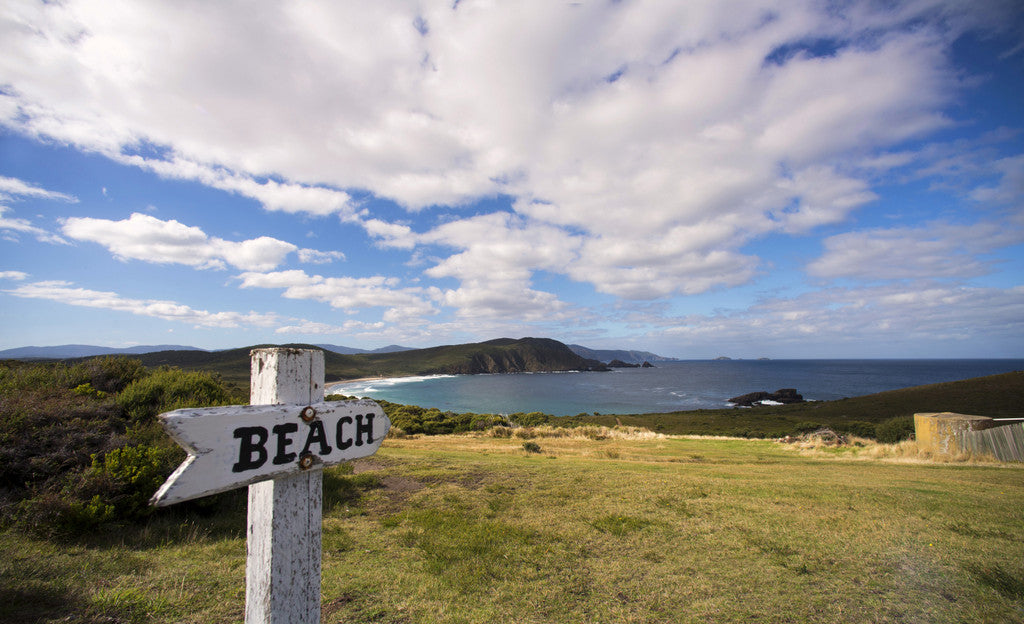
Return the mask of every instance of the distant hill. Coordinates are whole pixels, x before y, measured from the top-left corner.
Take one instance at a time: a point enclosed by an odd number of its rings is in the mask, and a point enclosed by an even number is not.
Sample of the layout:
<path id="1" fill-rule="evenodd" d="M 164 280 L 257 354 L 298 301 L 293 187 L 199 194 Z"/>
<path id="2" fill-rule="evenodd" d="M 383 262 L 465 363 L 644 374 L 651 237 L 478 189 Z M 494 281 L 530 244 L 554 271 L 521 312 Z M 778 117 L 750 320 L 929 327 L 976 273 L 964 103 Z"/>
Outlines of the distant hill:
<path id="1" fill-rule="evenodd" d="M 324 350 L 347 355 L 371 353 L 391 353 L 404 351 L 415 350 L 414 348 L 397 345 L 389 345 L 376 349 L 370 350 L 327 344 L 318 344 L 314 345 Z"/>
<path id="2" fill-rule="evenodd" d="M 484 342 L 415 349 L 392 344 L 372 351 L 330 344 L 291 344 L 282 346 L 320 349 L 324 351 L 327 380 L 334 381 L 362 377 L 437 374 L 459 374 L 605 370 L 604 364 L 615 360 L 633 364 L 674 360 L 650 352 L 631 350 L 595 350 L 577 345 L 567 345 L 549 338 L 503 338 Z M 233 349 L 209 351 L 190 346 L 170 345 L 157 345 L 116 348 L 88 345 L 63 345 L 50 347 L 27 347 L 0 351 L 0 359 L 77 359 L 105 355 L 130 355 L 138 357 L 147 366 L 170 365 L 192 370 L 206 370 L 220 373 L 225 379 L 239 383 L 247 383 L 249 376 L 249 352 L 254 348 L 276 345 L 257 345 Z"/>
<path id="3" fill-rule="evenodd" d="M 443 346 L 383 354 L 366 355 L 367 363 L 379 368 L 410 374 L 464 374 L 604 370 L 604 366 L 598 361 L 581 357 L 564 344 L 553 339 L 528 337 L 519 339 L 504 338 L 478 343 Z"/>
<path id="4" fill-rule="evenodd" d="M 226 380 L 241 384 L 249 382 L 250 349 L 275 346 L 299 348 L 320 348 L 324 351 L 326 380 L 330 382 L 363 377 L 445 374 L 507 373 L 591 370 L 608 370 L 600 361 L 582 358 L 561 342 L 544 338 L 529 338 L 515 339 L 503 338 L 485 342 L 386 352 L 346 354 L 307 344 L 262 345 L 212 352 L 189 350 L 170 350 L 143 354 L 139 356 L 144 365 L 152 367 L 166 365 L 192 370 L 204 370 L 218 373 Z"/>
<path id="5" fill-rule="evenodd" d="M 643 362 L 655 362 L 678 361 L 677 359 L 658 355 L 650 352 L 633 350 L 600 350 L 592 349 L 579 345 L 572 344 L 567 346 L 574 352 L 584 358 L 593 359 L 606 363 L 616 360 L 630 364 L 643 364 Z"/>
<path id="6" fill-rule="evenodd" d="M 48 346 L 44 347 L 34 346 L 22 347 L 0 351 L 0 359 L 66 359 L 107 355 L 135 355 L 158 351 L 176 350 L 181 351 L 204 351 L 196 347 L 176 345 L 142 345 L 124 348 L 117 348 L 89 345 L 67 344 L 69 345 Z"/>

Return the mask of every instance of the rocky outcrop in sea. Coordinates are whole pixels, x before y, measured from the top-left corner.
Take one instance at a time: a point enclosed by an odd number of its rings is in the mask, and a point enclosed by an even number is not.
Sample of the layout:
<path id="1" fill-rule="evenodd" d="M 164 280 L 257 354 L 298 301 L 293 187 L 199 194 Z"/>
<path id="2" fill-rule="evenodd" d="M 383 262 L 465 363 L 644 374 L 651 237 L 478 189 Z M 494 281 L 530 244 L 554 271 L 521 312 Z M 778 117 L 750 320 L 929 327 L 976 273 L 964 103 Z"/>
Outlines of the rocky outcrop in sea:
<path id="1" fill-rule="evenodd" d="M 749 393 L 728 399 L 734 406 L 749 407 L 756 405 L 771 405 L 801 403 L 804 402 L 803 396 L 799 394 L 796 389 L 788 388 L 784 388 L 772 393 L 762 391 Z"/>

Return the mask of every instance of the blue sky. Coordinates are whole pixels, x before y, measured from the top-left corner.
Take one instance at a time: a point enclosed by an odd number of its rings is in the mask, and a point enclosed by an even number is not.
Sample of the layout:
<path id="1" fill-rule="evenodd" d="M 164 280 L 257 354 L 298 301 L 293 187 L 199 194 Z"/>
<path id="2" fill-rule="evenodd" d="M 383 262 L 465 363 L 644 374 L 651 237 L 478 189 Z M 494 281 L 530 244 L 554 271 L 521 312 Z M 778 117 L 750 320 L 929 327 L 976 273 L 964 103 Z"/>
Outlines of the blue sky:
<path id="1" fill-rule="evenodd" d="M 544 336 L 597 348 L 637 348 L 677 357 L 1024 357 L 1024 12 L 1015 0 L 875 2 L 459 2 L 282 3 L 98 1 L 10 2 L 0 7 L 0 348 L 77 343 L 105 345 L 180 344 L 215 349 L 262 343 L 312 342 L 372 348 L 394 343 L 417 347 L 521 336 Z"/>

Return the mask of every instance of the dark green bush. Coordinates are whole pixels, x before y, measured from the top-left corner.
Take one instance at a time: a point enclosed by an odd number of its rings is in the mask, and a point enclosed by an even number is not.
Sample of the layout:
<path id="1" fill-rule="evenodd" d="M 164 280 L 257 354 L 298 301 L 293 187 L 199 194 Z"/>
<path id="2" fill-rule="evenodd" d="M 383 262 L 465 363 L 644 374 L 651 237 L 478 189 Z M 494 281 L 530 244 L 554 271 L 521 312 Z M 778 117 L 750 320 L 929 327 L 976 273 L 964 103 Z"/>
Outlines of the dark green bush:
<path id="1" fill-rule="evenodd" d="M 125 425 L 120 409 L 111 398 L 99 399 L 75 393 L 73 389 L 50 385 L 0 394 L 0 509 L 25 497 L 29 491 L 59 489 L 58 483 L 68 475 L 76 473 L 88 467 L 94 454 L 104 454 L 129 442 L 125 434 Z"/>
<path id="2" fill-rule="evenodd" d="M 108 393 L 94 388 L 91 383 L 87 382 L 75 387 L 73 390 L 78 395 L 91 397 L 99 399 L 102 399 L 106 397 Z"/>
<path id="3" fill-rule="evenodd" d="M 865 438 L 875 439 L 877 424 L 862 421 L 851 421 L 835 427 L 838 432 Z"/>
<path id="4" fill-rule="evenodd" d="M 107 523 L 138 520 L 151 514 L 154 510 L 149 504 L 150 498 L 184 457 L 184 452 L 177 448 L 137 445 L 116 448 L 103 455 L 93 455 L 91 466 L 84 470 L 65 475 L 63 488 L 53 481 L 39 484 L 30 494 L 17 505 L 14 519 L 19 526 L 37 533 L 47 535 L 81 535 Z"/>
<path id="5" fill-rule="evenodd" d="M 82 481 L 76 486 L 79 491 L 78 495 L 91 501 L 98 497 L 113 508 L 114 517 L 129 519 L 147 516 L 152 510 L 148 501 L 185 455 L 180 449 L 142 445 L 115 448 L 101 457 L 94 455 L 91 467 L 84 473 Z"/>
<path id="6" fill-rule="evenodd" d="M 117 397 L 117 402 L 130 420 L 147 422 L 160 413 L 186 407 L 203 407 L 225 405 L 240 402 L 237 397 L 232 397 L 219 378 L 209 373 L 184 371 L 173 368 L 163 368 L 128 385 Z"/>
<path id="7" fill-rule="evenodd" d="M 231 391 L 211 375 L 164 369 L 151 375 L 127 358 L 99 358 L 69 367 L 59 363 L 0 362 L 0 522 L 50 535 L 80 535 L 106 523 L 135 521 L 152 513 L 147 501 L 185 455 L 151 416 L 161 411 L 178 407 L 231 403 Z"/>
<path id="8" fill-rule="evenodd" d="M 415 434 L 438 435 L 476 431 L 482 431 L 493 427 L 509 424 L 503 417 L 493 414 L 457 413 L 449 411 L 442 411 L 436 408 L 425 408 L 418 406 L 397 404 L 382 400 L 376 401 L 385 412 L 395 427 L 410 435 Z"/>
<path id="9" fill-rule="evenodd" d="M 531 441 L 525 441 L 523 445 L 524 450 L 529 453 L 541 453 L 541 448 L 537 442 Z"/>
<path id="10" fill-rule="evenodd" d="M 121 356 L 105 356 L 91 359 L 65 369 L 62 373 L 65 379 L 64 384 L 70 387 L 76 387 L 86 383 L 91 384 L 96 390 L 106 393 L 118 393 L 131 383 L 148 375 L 148 371 L 142 364 L 140 360 Z"/>
<path id="11" fill-rule="evenodd" d="M 505 426 L 508 424 L 506 420 L 500 416 L 492 414 L 473 414 L 470 423 L 470 429 L 477 431 L 483 431 L 496 426 Z"/>
<path id="12" fill-rule="evenodd" d="M 881 443 L 893 444 L 906 439 L 910 439 L 914 437 L 915 431 L 913 417 L 907 416 L 890 418 L 875 427 L 875 436 L 877 441 Z"/>
<path id="13" fill-rule="evenodd" d="M 552 417 L 546 413 L 537 412 L 523 413 L 519 412 L 509 416 L 509 420 L 516 425 L 523 427 L 533 427 L 548 424 Z"/>

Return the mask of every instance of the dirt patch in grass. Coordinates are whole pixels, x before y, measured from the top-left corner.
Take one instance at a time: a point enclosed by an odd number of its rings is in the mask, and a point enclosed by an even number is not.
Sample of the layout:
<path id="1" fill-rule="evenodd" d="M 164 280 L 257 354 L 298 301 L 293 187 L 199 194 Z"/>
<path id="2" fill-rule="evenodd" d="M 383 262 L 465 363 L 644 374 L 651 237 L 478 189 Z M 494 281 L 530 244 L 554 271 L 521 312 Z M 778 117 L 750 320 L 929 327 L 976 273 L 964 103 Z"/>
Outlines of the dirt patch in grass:
<path id="1" fill-rule="evenodd" d="M 358 474 L 370 471 L 378 471 L 387 468 L 390 463 L 379 457 L 369 457 L 355 460 L 351 464 L 353 474 Z"/>

